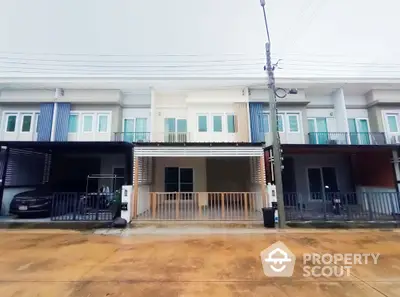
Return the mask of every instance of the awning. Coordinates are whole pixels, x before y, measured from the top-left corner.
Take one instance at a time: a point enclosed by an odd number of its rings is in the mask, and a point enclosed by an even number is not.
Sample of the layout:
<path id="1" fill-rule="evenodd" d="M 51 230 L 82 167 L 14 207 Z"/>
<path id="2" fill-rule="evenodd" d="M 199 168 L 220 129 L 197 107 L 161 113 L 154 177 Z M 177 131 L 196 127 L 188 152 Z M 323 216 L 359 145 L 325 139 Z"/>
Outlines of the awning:
<path id="1" fill-rule="evenodd" d="M 137 157 L 258 157 L 263 156 L 263 146 L 225 146 L 221 147 L 215 146 L 173 146 L 175 147 L 167 146 L 136 146 L 134 149 L 134 156 Z"/>

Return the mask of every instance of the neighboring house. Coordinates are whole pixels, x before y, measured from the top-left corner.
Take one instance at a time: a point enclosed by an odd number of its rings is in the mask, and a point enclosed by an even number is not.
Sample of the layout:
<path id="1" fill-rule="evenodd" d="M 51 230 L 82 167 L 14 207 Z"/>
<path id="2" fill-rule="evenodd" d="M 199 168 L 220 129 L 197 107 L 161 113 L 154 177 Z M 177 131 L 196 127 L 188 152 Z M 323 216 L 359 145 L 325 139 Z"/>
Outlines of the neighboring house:
<path id="1" fill-rule="evenodd" d="M 371 94 L 379 94 L 375 90 L 371 91 L 351 85 L 344 88 L 337 88 L 333 85 L 326 84 L 315 87 L 300 88 L 297 95 L 289 95 L 286 99 L 278 99 L 278 126 L 283 153 L 283 184 L 285 195 L 285 203 L 289 206 L 297 207 L 322 213 L 324 209 L 332 210 L 332 195 L 341 194 L 342 202 L 366 207 L 366 201 L 363 193 L 375 193 L 374 201 L 379 207 L 381 212 L 389 215 L 394 212 L 399 212 L 399 202 L 397 196 L 385 196 L 384 194 L 397 192 L 399 179 L 398 164 L 393 165 L 392 159 L 397 159 L 397 147 L 386 141 L 394 137 L 398 124 L 395 111 L 391 108 L 379 108 L 371 104 Z M 267 145 L 272 143 L 267 103 L 257 102 L 267 95 L 264 89 L 264 95 L 260 94 L 262 90 L 250 89 L 250 111 L 252 140 L 258 142 L 264 137 Z M 272 154 L 272 150 L 267 148 L 266 159 L 268 160 Z M 267 169 L 271 172 L 271 164 L 267 161 Z"/>

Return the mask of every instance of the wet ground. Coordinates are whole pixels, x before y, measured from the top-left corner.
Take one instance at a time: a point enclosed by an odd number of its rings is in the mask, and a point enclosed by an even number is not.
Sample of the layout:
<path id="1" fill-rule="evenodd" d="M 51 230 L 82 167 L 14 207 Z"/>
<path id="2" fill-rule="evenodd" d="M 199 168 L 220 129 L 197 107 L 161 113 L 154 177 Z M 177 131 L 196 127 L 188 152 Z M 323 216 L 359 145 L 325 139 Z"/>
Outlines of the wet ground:
<path id="1" fill-rule="evenodd" d="M 400 296 L 400 233 L 379 231 L 359 232 L 352 231 L 294 232 L 259 234 L 193 235 L 137 235 L 125 237 L 97 235 L 55 230 L 43 231 L 0 231 L 0 297 L 30 297 L 34 296 L 57 297 L 72 296 L 81 297 L 124 296 L 147 297 L 170 296 L 205 296 L 209 297 L 240 296 L 272 296 L 321 297 L 330 296 L 341 297 Z M 352 266 L 350 276 L 334 277 L 303 277 L 302 253 L 381 253 L 377 263 L 359 264 Z M 283 241 L 297 257 L 293 278 L 268 278 L 263 273 L 260 257 L 260 252 L 276 241 Z"/>

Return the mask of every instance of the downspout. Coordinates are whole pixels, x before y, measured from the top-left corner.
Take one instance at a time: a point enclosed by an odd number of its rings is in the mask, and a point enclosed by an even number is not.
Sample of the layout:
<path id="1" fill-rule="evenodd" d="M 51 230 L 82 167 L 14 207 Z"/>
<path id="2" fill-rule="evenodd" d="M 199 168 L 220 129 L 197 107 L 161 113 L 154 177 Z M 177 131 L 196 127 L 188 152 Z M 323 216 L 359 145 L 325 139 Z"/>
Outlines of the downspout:
<path id="1" fill-rule="evenodd" d="M 54 100 L 55 101 L 53 110 L 52 123 L 51 136 L 50 141 L 55 141 L 56 130 L 57 124 L 57 117 L 58 105 L 57 101 L 60 95 L 61 89 L 57 88 L 55 91 L 55 95 Z"/>

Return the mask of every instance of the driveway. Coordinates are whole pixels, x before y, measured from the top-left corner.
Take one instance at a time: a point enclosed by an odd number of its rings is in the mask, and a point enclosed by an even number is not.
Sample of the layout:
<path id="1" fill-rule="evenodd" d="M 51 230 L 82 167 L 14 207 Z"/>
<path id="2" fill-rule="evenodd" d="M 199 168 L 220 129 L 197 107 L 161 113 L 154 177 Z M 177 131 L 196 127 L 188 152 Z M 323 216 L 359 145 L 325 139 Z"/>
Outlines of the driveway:
<path id="1" fill-rule="evenodd" d="M 155 236 L 139 235 L 126 237 L 94 235 L 70 231 L 30 231 L 0 231 L 0 297 L 29 297 L 35 296 L 58 297 L 146 296 L 150 297 L 167 296 L 204 296 L 208 297 L 241 296 L 294 296 L 299 297 L 352 296 L 357 297 L 400 296 L 400 233 L 395 232 L 363 231 L 285 232 L 285 233 L 213 235 L 159 235 Z M 376 265 L 371 261 L 367 264 L 354 265 L 349 276 L 335 277 L 303 277 L 303 253 L 381 253 Z M 277 241 L 284 242 L 297 257 L 293 278 L 269 278 L 264 275 L 260 258 L 260 252 Z"/>

